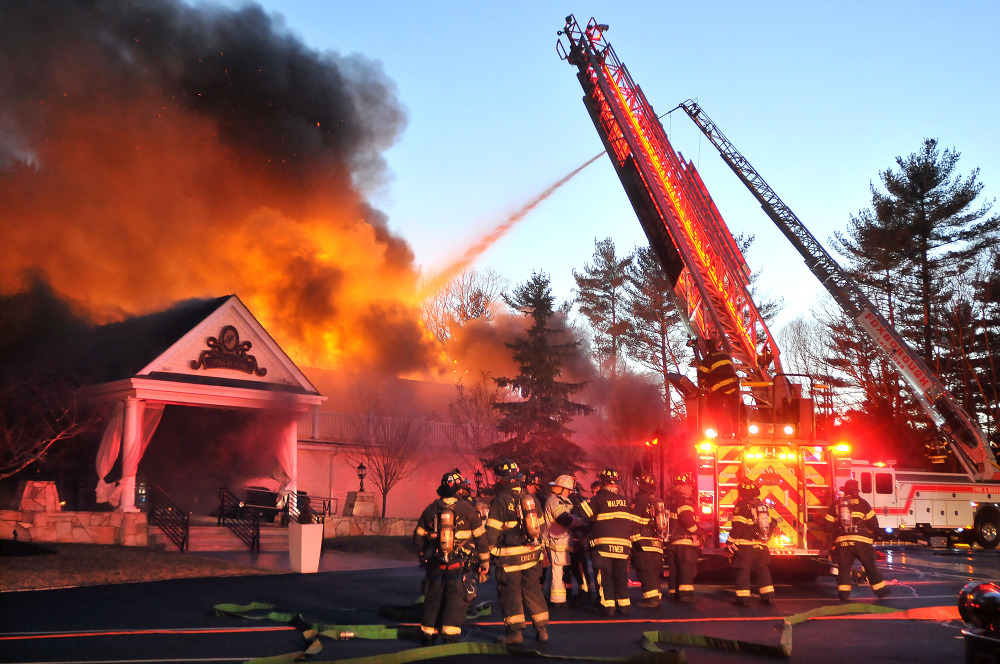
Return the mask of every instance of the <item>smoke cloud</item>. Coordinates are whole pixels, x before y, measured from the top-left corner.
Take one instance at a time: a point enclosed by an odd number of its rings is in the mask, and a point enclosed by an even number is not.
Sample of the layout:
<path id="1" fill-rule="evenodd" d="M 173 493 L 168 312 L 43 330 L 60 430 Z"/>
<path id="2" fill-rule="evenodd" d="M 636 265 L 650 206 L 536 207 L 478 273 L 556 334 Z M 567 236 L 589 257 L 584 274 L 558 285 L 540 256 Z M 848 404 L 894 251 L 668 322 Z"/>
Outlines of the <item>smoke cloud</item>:
<path id="1" fill-rule="evenodd" d="M 0 234 L 0 290 L 10 293 L 27 288 L 28 273 L 40 274 L 60 296 L 82 307 L 96 323 L 163 309 L 176 301 L 237 293 L 297 363 L 328 367 L 371 367 L 399 373 L 424 371 L 436 363 L 437 351 L 419 321 L 418 277 L 409 245 L 389 230 L 385 216 L 368 204 L 365 197 L 389 178 L 382 153 L 397 140 L 407 120 L 394 84 L 377 62 L 362 56 L 310 50 L 255 4 L 234 10 L 204 5 L 195 8 L 174 0 L 0 2 Z"/>

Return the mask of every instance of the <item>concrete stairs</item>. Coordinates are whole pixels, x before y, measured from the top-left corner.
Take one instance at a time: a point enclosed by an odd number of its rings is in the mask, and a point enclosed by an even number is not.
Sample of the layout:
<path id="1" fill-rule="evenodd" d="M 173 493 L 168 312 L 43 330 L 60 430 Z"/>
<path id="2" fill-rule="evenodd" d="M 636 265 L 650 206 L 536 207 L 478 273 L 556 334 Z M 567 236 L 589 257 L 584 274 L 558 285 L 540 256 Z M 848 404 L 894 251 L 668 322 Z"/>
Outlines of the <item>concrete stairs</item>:
<path id="1" fill-rule="evenodd" d="M 207 525 L 203 522 L 196 524 L 194 517 L 190 526 L 188 550 L 192 552 L 201 551 L 246 551 L 250 549 L 226 527 L 215 525 L 215 519 L 211 520 L 212 525 Z M 288 552 L 288 528 L 262 523 L 260 530 L 260 552 Z M 156 526 L 149 526 L 147 539 L 149 548 L 168 551 L 177 551 L 177 546 Z"/>

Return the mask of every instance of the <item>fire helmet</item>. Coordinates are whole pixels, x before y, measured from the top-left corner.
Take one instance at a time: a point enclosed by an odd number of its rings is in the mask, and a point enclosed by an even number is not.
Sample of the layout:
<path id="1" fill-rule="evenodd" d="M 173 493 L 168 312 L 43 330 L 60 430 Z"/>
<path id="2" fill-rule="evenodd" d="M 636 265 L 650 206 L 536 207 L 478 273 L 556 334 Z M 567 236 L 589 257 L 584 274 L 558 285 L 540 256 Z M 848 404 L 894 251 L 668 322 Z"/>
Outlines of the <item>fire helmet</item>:
<path id="1" fill-rule="evenodd" d="M 851 495 L 857 495 L 860 489 L 857 480 L 853 479 L 848 479 L 841 488 L 841 490 L 844 494 Z"/>
<path id="2" fill-rule="evenodd" d="M 494 473 L 497 478 L 505 479 L 509 479 L 513 478 L 519 474 L 519 466 L 513 461 L 507 458 L 505 458 L 498 463 L 494 469 Z"/>
<path id="3" fill-rule="evenodd" d="M 523 473 L 524 478 L 523 481 L 526 486 L 531 485 L 540 486 L 541 482 L 540 477 L 538 473 L 532 470 L 528 470 Z"/>
<path id="4" fill-rule="evenodd" d="M 603 485 L 614 485 L 618 483 L 620 479 L 618 472 L 612 467 L 608 466 L 603 469 L 599 475 L 598 478 Z"/>
<path id="5" fill-rule="evenodd" d="M 739 483 L 737 489 L 740 496 L 744 498 L 754 498 L 760 496 L 760 488 L 756 482 L 748 478 L 743 478 Z"/>
<path id="6" fill-rule="evenodd" d="M 639 489 L 648 492 L 655 492 L 656 488 L 656 482 L 655 477 L 651 471 L 645 470 L 636 479 Z"/>
<path id="7" fill-rule="evenodd" d="M 694 489 L 695 483 L 693 474 L 689 472 L 683 472 L 675 475 L 672 482 L 672 487 L 673 491 L 686 490 Z"/>
<path id="8" fill-rule="evenodd" d="M 550 485 L 554 487 L 561 487 L 570 492 L 574 491 L 578 484 L 573 476 L 564 474 L 557 477 Z"/>
<path id="9" fill-rule="evenodd" d="M 457 468 L 448 472 L 443 475 L 438 491 L 439 495 L 443 497 L 450 497 L 454 496 L 462 485 L 463 479 Z"/>

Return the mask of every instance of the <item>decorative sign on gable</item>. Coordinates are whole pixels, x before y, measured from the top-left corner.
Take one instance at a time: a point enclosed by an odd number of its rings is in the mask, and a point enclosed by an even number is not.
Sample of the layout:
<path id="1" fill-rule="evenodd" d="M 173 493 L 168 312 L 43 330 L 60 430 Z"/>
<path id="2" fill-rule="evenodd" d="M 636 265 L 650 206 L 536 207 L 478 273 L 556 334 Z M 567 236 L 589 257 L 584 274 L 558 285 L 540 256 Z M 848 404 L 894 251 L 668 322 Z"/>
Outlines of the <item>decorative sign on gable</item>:
<path id="1" fill-rule="evenodd" d="M 240 341 L 238 329 L 232 325 L 225 325 L 221 330 L 218 337 L 208 337 L 206 344 L 210 350 L 203 350 L 197 360 L 191 360 L 190 364 L 192 369 L 231 369 L 263 377 L 267 372 L 266 368 L 258 367 L 256 358 L 248 353 L 253 343 L 249 341 Z"/>

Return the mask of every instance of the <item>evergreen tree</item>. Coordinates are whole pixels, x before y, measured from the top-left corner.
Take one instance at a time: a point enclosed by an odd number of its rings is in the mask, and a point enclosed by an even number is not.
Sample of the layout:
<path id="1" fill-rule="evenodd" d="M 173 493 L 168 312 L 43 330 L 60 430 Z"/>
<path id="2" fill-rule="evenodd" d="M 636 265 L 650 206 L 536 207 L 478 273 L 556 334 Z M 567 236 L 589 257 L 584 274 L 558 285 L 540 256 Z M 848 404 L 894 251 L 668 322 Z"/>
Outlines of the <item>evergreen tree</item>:
<path id="1" fill-rule="evenodd" d="M 559 381 L 565 361 L 578 351 L 579 341 L 557 343 L 556 338 L 565 334 L 565 328 L 560 329 L 555 326 L 554 298 L 551 292 L 549 277 L 535 272 L 527 283 L 516 288 L 507 300 L 509 305 L 532 319 L 525 336 L 505 345 L 512 350 L 514 360 L 519 366 L 518 376 L 495 378 L 497 385 L 510 391 L 522 399 L 494 403 L 501 415 L 498 428 L 506 439 L 485 448 L 482 460 L 485 467 L 492 468 L 501 458 L 511 458 L 524 468 L 530 468 L 549 479 L 563 472 L 575 472 L 581 469 L 584 458 L 583 450 L 570 440 L 567 423 L 576 416 L 588 414 L 594 410 L 591 406 L 571 401 L 570 396 L 583 388 L 586 383 L 572 383 Z"/>
<path id="2" fill-rule="evenodd" d="M 628 279 L 626 283 L 632 325 L 625 339 L 628 356 L 642 366 L 657 375 L 665 397 L 670 394 L 667 374 L 673 372 L 681 373 L 692 364 L 692 351 L 687 345 L 687 335 L 672 299 L 672 287 L 664 272 L 654 251 L 647 246 L 637 249 L 634 260 L 628 271 Z"/>
<path id="3" fill-rule="evenodd" d="M 585 264 L 583 273 L 572 270 L 577 286 L 576 302 L 580 311 L 589 321 L 594 339 L 595 350 L 601 359 L 600 365 L 607 375 L 615 376 L 618 372 L 624 346 L 624 340 L 631 327 L 625 290 L 629 269 L 633 261 L 633 255 L 618 258 L 612 238 L 607 238 L 601 241 L 596 241 L 592 264 Z"/>
<path id="4" fill-rule="evenodd" d="M 879 173 L 884 193 L 871 184 L 872 206 L 851 217 L 847 233 L 835 233 L 834 245 L 850 262 L 849 272 L 876 307 L 910 344 L 973 416 L 977 397 L 971 395 L 971 387 L 976 381 L 969 359 L 975 355 L 975 317 L 962 275 L 978 263 L 1000 235 L 1000 216 L 988 217 L 993 202 L 976 204 L 983 187 L 978 181 L 978 168 L 964 178 L 955 171 L 960 154 L 954 150 L 940 151 L 935 139 L 925 139 L 919 152 L 895 159 L 899 171 L 887 170 Z M 943 445 L 938 434 L 904 388 L 899 399 L 885 399 L 887 394 L 894 395 L 904 384 L 895 369 L 880 357 L 869 353 L 871 364 L 857 370 L 880 377 L 875 381 L 853 383 L 865 390 L 865 411 L 905 423 L 896 427 L 914 432 L 914 446 L 925 448 L 932 456 L 942 454 Z M 872 344 L 854 329 L 830 328 L 836 344 Z"/>
<path id="5" fill-rule="evenodd" d="M 872 208 L 852 217 L 849 236 L 837 235 L 838 245 L 852 261 L 855 273 L 869 284 L 877 285 L 890 314 L 889 319 L 903 334 L 909 336 L 930 367 L 936 364 L 936 347 L 942 343 L 942 318 L 952 295 L 953 279 L 971 266 L 982 253 L 996 244 L 1000 233 L 1000 216 L 988 217 L 993 201 L 974 207 L 983 187 L 978 181 L 978 168 L 964 178 L 955 171 L 961 154 L 953 149 L 939 150 L 937 139 L 925 139 L 920 151 L 905 158 L 896 157 L 899 172 L 889 169 L 880 173 L 885 194 L 872 185 Z"/>

